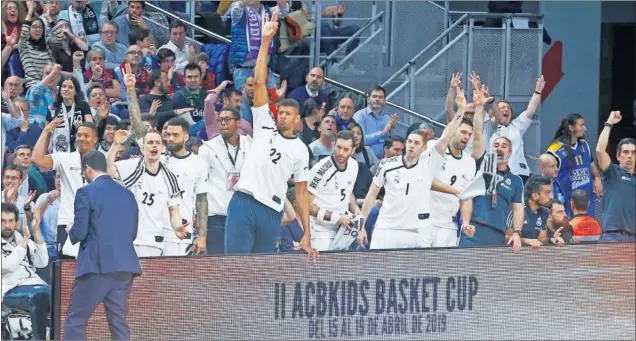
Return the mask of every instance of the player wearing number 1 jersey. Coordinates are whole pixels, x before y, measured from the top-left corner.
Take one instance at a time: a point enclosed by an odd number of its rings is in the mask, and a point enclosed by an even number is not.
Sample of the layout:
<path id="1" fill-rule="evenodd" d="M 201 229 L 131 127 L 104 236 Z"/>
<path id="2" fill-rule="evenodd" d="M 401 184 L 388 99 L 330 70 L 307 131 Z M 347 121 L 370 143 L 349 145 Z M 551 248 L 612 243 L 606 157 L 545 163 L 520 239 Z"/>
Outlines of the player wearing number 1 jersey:
<path id="1" fill-rule="evenodd" d="M 352 132 L 347 131 L 337 132 L 334 148 L 334 152 L 331 156 L 324 158 L 313 166 L 309 173 L 309 199 L 310 205 L 311 243 L 312 247 L 319 251 L 328 251 L 332 242 L 338 232 L 338 226 L 352 226 L 352 215 L 359 215 L 360 211 L 352 194 L 358 171 L 358 162 L 350 156 L 354 153 Z"/>
<path id="2" fill-rule="evenodd" d="M 298 103 L 294 100 L 282 100 L 280 105 L 276 125 L 269 111 L 266 83 L 268 74 L 267 69 L 268 54 L 271 42 L 278 29 L 278 12 L 274 12 L 270 20 L 263 20 L 261 43 L 254 71 L 254 97 L 252 110 L 254 118 L 253 143 L 246 155 L 246 160 L 228 208 L 228 214 L 226 222 L 225 247 L 225 254 L 274 252 L 280 235 L 282 213 L 287 187 L 287 181 L 293 176 L 296 183 L 297 211 L 304 229 L 304 236 L 300 246 L 314 256 L 317 256 L 310 244 L 311 240 L 309 224 L 309 204 L 307 194 L 307 178 L 309 158 L 307 147 L 294 133 L 294 127 L 300 120 Z"/>
<path id="3" fill-rule="evenodd" d="M 179 210 L 179 205 L 181 201 L 181 192 L 178 185 L 176 176 L 160 162 L 160 152 L 162 144 L 160 133 L 154 130 L 150 131 L 144 136 L 143 157 L 138 159 L 130 159 L 115 162 L 115 156 L 118 150 L 122 148 L 123 143 L 130 137 L 130 132 L 120 130 L 116 134 L 114 143 L 107 155 L 108 173 L 120 181 L 122 185 L 131 191 L 135 196 L 139 209 L 139 224 L 137 237 L 134 242 L 135 249 L 139 257 L 157 257 L 162 255 L 164 235 L 164 226 L 172 226 L 180 239 L 185 236 L 185 225 L 181 225 L 181 214 Z"/>
<path id="4" fill-rule="evenodd" d="M 385 249 L 418 247 L 422 244 L 419 229 L 423 227 L 430 214 L 430 194 L 434 178 L 440 169 L 450 139 L 461 123 L 464 114 L 465 102 L 463 95 L 459 89 L 463 101 L 458 101 L 459 109 L 454 118 L 446 127 L 434 147 L 424 152 L 426 137 L 421 131 L 412 132 L 406 139 L 406 156 L 397 156 L 381 161 L 374 177 L 373 182 L 362 207 L 362 215 L 365 219 L 374 205 L 377 196 L 381 188 L 386 189 L 382 207 L 379 213 L 371 241 L 370 249 Z"/>

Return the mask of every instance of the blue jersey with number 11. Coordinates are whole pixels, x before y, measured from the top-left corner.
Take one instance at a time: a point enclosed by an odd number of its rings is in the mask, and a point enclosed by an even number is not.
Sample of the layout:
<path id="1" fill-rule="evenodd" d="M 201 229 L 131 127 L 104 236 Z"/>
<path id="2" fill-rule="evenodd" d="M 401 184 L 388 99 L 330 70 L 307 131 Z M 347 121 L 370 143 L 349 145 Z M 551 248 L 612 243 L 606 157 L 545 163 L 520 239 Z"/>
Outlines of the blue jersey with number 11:
<path id="1" fill-rule="evenodd" d="M 557 180 L 562 188 L 565 192 L 567 202 L 565 206 L 569 217 L 571 218 L 572 214 L 569 202 L 572 192 L 578 189 L 584 190 L 588 195 L 590 203 L 588 210 L 589 216 L 594 216 L 593 175 L 592 177 L 591 165 L 594 160 L 588 144 L 585 140 L 579 140 L 576 145 L 572 146 L 571 155 L 566 155 L 568 147 L 560 142 L 556 141 L 552 143 L 548 149 L 548 153 L 554 156 L 557 160 L 557 165 L 559 172 L 557 176 Z"/>

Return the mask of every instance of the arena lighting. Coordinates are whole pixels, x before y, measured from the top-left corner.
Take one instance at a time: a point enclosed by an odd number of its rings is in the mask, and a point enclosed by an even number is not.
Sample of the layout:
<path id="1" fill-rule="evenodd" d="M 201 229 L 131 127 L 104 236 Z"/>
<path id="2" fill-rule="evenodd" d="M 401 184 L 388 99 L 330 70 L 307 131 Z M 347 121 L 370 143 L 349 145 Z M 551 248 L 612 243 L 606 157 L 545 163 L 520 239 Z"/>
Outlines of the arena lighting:
<path id="1" fill-rule="evenodd" d="M 544 247 L 535 252 L 526 247 L 517 256 L 507 247 L 483 248 L 458 248 L 336 253 L 324 252 L 316 263 L 308 262 L 305 255 L 292 254 L 141 259 L 143 275 L 135 280 L 129 306 L 128 322 L 134 339 L 330 339 L 516 339 L 521 336 L 529 339 L 578 338 L 595 339 L 635 339 L 636 298 L 636 243 L 615 243 Z M 54 336 L 59 339 L 74 278 L 75 261 L 63 261 L 56 266 L 56 278 L 61 285 L 55 288 Z M 87 338 L 106 339 L 110 337 L 103 307 L 99 307 L 89 322 Z"/>

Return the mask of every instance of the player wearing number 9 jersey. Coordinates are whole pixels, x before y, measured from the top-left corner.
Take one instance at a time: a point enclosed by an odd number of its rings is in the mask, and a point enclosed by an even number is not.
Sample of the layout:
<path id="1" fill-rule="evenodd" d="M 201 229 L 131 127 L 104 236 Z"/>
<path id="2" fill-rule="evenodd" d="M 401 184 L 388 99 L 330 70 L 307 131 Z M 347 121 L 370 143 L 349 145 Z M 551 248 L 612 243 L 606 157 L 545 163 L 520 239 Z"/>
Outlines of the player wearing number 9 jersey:
<path id="1" fill-rule="evenodd" d="M 338 232 L 338 226 L 352 226 L 352 217 L 348 213 L 359 214 L 359 208 L 352 193 L 358 171 L 358 162 L 350 156 L 354 153 L 353 142 L 353 134 L 349 131 L 339 131 L 336 136 L 334 152 L 331 156 L 324 158 L 313 166 L 309 173 L 309 194 L 310 209 L 311 243 L 312 247 L 319 251 L 329 250 L 332 242 Z"/>
<path id="2" fill-rule="evenodd" d="M 430 207 L 429 200 L 433 181 L 440 169 L 450 138 L 460 125 L 464 112 L 464 107 L 459 104 L 459 109 L 454 119 L 449 123 L 434 147 L 424 152 L 426 140 L 426 136 L 420 131 L 416 131 L 407 136 L 406 147 L 406 156 L 397 156 L 381 161 L 374 177 L 373 182 L 363 204 L 362 215 L 366 218 L 370 210 L 374 206 L 377 195 L 383 186 L 385 190 L 385 196 L 377 220 L 371 241 L 370 249 L 384 249 L 420 247 L 422 243 L 419 231 L 424 225 L 430 214 Z"/>
<path id="3" fill-rule="evenodd" d="M 309 156 L 307 147 L 294 133 L 294 127 L 300 120 L 298 102 L 287 99 L 280 102 L 276 124 L 269 111 L 267 90 L 266 86 L 268 73 L 267 69 L 268 55 L 271 42 L 278 29 L 278 12 L 275 10 L 270 21 L 265 17 L 263 21 L 261 43 L 254 71 L 254 96 L 252 112 L 254 118 L 253 143 L 246 155 L 246 159 L 233 195 L 229 204 L 226 222 L 225 247 L 225 254 L 244 253 L 259 253 L 274 252 L 280 235 L 282 214 L 287 187 L 287 181 L 293 176 L 296 183 L 297 212 L 303 226 L 305 235 L 301 243 L 301 247 L 315 256 L 315 251 L 310 247 L 309 206 L 307 194 L 307 179 Z"/>
<path id="4" fill-rule="evenodd" d="M 133 241 L 138 257 L 157 257 L 162 255 L 164 235 L 163 228 L 171 225 L 181 239 L 185 234 L 185 226 L 181 226 L 181 215 L 179 209 L 179 205 L 181 201 L 181 191 L 178 185 L 176 176 L 160 162 L 160 151 L 162 147 L 161 134 L 155 130 L 149 131 L 143 138 L 144 143 L 142 148 L 143 157 L 138 159 L 130 159 L 115 162 L 115 156 L 122 145 L 129 137 L 131 133 L 121 130 L 116 133 L 115 140 L 107 155 L 108 174 L 119 180 L 124 187 L 133 192 L 139 208 L 139 222 L 137 238 Z"/>

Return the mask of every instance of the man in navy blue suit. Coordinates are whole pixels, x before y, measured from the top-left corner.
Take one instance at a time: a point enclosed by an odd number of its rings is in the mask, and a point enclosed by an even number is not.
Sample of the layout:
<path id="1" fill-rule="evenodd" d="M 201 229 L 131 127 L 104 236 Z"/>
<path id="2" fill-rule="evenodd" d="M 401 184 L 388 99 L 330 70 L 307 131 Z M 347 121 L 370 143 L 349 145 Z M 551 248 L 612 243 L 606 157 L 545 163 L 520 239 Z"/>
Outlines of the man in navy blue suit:
<path id="1" fill-rule="evenodd" d="M 107 166 L 105 156 L 97 151 L 91 151 L 82 158 L 82 173 L 90 184 L 77 190 L 74 206 L 75 218 L 69 233 L 72 244 L 81 243 L 78 256 L 75 282 L 72 291 L 64 329 L 64 339 L 77 340 L 86 339 L 86 328 L 90 317 L 99 303 L 103 301 L 112 338 L 122 340 L 131 338 L 126 319 L 128 308 L 128 301 L 133 277 L 142 274 L 133 243 L 137 235 L 138 221 L 138 207 L 133 194 L 106 174 Z"/>

